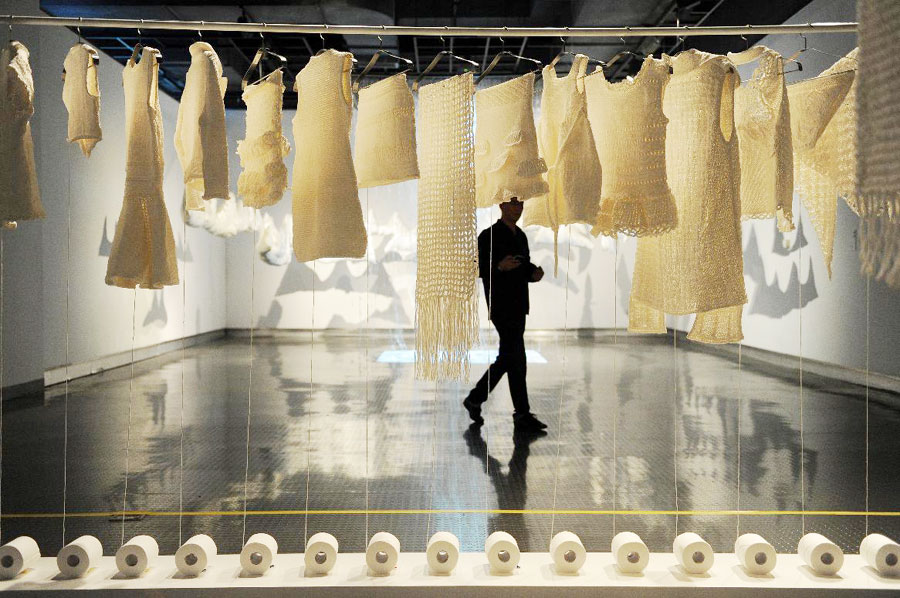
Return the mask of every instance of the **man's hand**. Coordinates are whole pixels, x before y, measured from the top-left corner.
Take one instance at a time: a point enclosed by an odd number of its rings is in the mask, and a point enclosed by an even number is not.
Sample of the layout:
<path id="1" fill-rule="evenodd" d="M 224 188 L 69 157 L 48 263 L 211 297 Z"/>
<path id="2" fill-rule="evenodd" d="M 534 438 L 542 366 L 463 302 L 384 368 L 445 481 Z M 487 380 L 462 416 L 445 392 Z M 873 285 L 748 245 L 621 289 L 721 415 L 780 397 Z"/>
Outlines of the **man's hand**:
<path id="1" fill-rule="evenodd" d="M 521 262 L 519 258 L 512 255 L 508 255 L 501 260 L 498 264 L 498 269 L 502 272 L 510 271 L 520 266 Z"/>
<path id="2" fill-rule="evenodd" d="M 532 277 L 532 281 L 536 282 L 540 281 L 543 277 L 544 276 L 544 272 L 542 268 L 538 266 L 533 272 Z"/>

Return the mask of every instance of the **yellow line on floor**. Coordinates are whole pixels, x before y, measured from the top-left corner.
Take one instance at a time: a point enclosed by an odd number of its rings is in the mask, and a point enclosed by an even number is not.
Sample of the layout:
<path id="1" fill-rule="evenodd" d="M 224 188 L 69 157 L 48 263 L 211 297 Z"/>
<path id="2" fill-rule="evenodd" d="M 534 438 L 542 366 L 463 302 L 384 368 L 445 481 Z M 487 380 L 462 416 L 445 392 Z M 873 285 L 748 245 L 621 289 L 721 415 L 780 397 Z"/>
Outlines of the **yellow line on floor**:
<path id="1" fill-rule="evenodd" d="M 631 516 L 778 516 L 793 515 L 820 516 L 858 516 L 891 517 L 900 516 L 900 511 L 860 511 L 782 510 L 587 510 L 565 509 L 369 509 L 304 510 L 258 510 L 245 512 L 249 516 L 262 516 L 285 515 L 291 516 L 322 515 L 430 515 L 476 514 L 497 515 L 509 514 L 516 515 L 608 515 Z M 100 518 L 123 517 L 122 511 L 99 512 L 39 513 L 2 513 L 2 519 L 55 518 L 69 517 L 74 518 Z M 245 511 L 149 511 L 135 510 L 124 512 L 124 517 L 168 517 L 183 516 L 190 517 L 213 516 L 243 516 Z"/>

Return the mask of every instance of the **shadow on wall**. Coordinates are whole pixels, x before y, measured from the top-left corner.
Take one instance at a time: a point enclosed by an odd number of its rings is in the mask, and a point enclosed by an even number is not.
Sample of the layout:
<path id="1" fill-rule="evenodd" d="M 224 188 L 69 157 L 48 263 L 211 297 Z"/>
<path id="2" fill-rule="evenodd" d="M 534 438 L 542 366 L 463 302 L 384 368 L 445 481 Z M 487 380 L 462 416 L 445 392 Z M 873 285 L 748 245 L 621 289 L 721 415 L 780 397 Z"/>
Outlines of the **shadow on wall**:
<path id="1" fill-rule="evenodd" d="M 785 290 L 781 290 L 776 273 L 771 283 L 767 282 L 765 267 L 755 230 L 751 228 L 744 254 L 744 273 L 755 285 L 748 310 L 748 314 L 759 314 L 776 319 L 784 316 L 794 310 L 805 306 L 818 297 L 811 260 L 807 270 L 808 274 L 806 282 L 801 283 L 797 262 L 792 260 L 789 280 Z M 808 244 L 803 232 L 802 220 L 798 225 L 796 238 L 790 249 L 785 248 L 784 236 L 773 221 L 772 225 L 776 231 L 773 252 L 776 260 L 786 258 Z"/>

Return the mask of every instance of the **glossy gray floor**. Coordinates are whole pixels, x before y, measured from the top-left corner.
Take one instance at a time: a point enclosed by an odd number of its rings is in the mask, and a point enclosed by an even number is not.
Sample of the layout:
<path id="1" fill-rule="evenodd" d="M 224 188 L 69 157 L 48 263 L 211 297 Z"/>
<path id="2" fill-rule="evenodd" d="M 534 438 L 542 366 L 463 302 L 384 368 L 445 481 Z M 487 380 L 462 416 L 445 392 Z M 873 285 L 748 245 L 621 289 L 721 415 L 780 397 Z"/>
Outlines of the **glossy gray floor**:
<path id="1" fill-rule="evenodd" d="M 423 551 L 428 536 L 441 529 L 458 534 L 464 551 L 482 551 L 485 537 L 494 530 L 510 531 L 525 551 L 545 551 L 554 531 L 575 530 L 590 551 L 607 551 L 615 531 L 635 530 L 654 551 L 670 550 L 676 532 L 697 531 L 719 551 L 730 551 L 737 532 L 760 532 L 782 552 L 793 552 L 804 530 L 824 533 L 852 553 L 868 529 L 900 538 L 900 517 L 856 515 L 868 511 L 898 511 L 900 487 L 895 465 L 900 442 L 899 396 L 872 390 L 867 407 L 864 388 L 805 374 L 802 411 L 797 370 L 737 364 L 732 355 L 671 338 L 537 333 L 526 340 L 548 363 L 528 365 L 532 410 L 551 425 L 545 437 L 524 439 L 513 434 L 510 397 L 503 382 L 487 404 L 485 427 L 472 430 L 461 404 L 469 385 L 415 382 L 412 363 L 378 363 L 381 353 L 414 345 L 411 334 L 299 334 L 254 340 L 252 371 L 248 338 L 230 337 L 163 356 L 129 366 L 50 388 L 45 398 L 15 400 L 4 405 L 2 450 L 2 541 L 23 533 L 36 537 L 46 555 L 85 532 L 99 537 L 109 555 L 127 538 L 143 532 L 155 536 L 167 555 L 195 532 L 212 534 L 222 552 L 238 552 L 244 537 L 261 530 L 273 534 L 284 551 L 301 552 L 306 537 L 319 530 L 335 534 L 346 551 L 362 551 L 370 534 L 383 530 L 397 534 L 405 550 Z M 486 366 L 473 365 L 473 381 Z M 771 513 L 804 510 L 828 514 Z M 134 513 L 121 520 L 122 505 Z"/>

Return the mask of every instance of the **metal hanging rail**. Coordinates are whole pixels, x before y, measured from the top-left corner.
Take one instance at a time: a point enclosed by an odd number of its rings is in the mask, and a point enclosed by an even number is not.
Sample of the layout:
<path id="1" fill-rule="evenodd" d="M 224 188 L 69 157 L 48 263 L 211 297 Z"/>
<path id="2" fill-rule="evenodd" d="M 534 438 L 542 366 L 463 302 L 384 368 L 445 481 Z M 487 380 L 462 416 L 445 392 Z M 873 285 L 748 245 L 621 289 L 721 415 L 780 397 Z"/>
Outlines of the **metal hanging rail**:
<path id="1" fill-rule="evenodd" d="M 379 35 L 399 35 L 443 37 L 465 36 L 484 37 L 599 37 L 691 36 L 738 36 L 750 34 L 768 35 L 773 34 L 851 33 L 857 32 L 857 23 L 851 22 L 729 26 L 609 27 L 563 27 L 549 28 L 513 27 L 381 26 L 309 24 L 233 23 L 229 22 L 92 18 L 3 15 L 0 19 L 0 23 L 6 21 L 8 25 L 110 28 L 160 30 L 206 31 L 296 34 Z"/>

